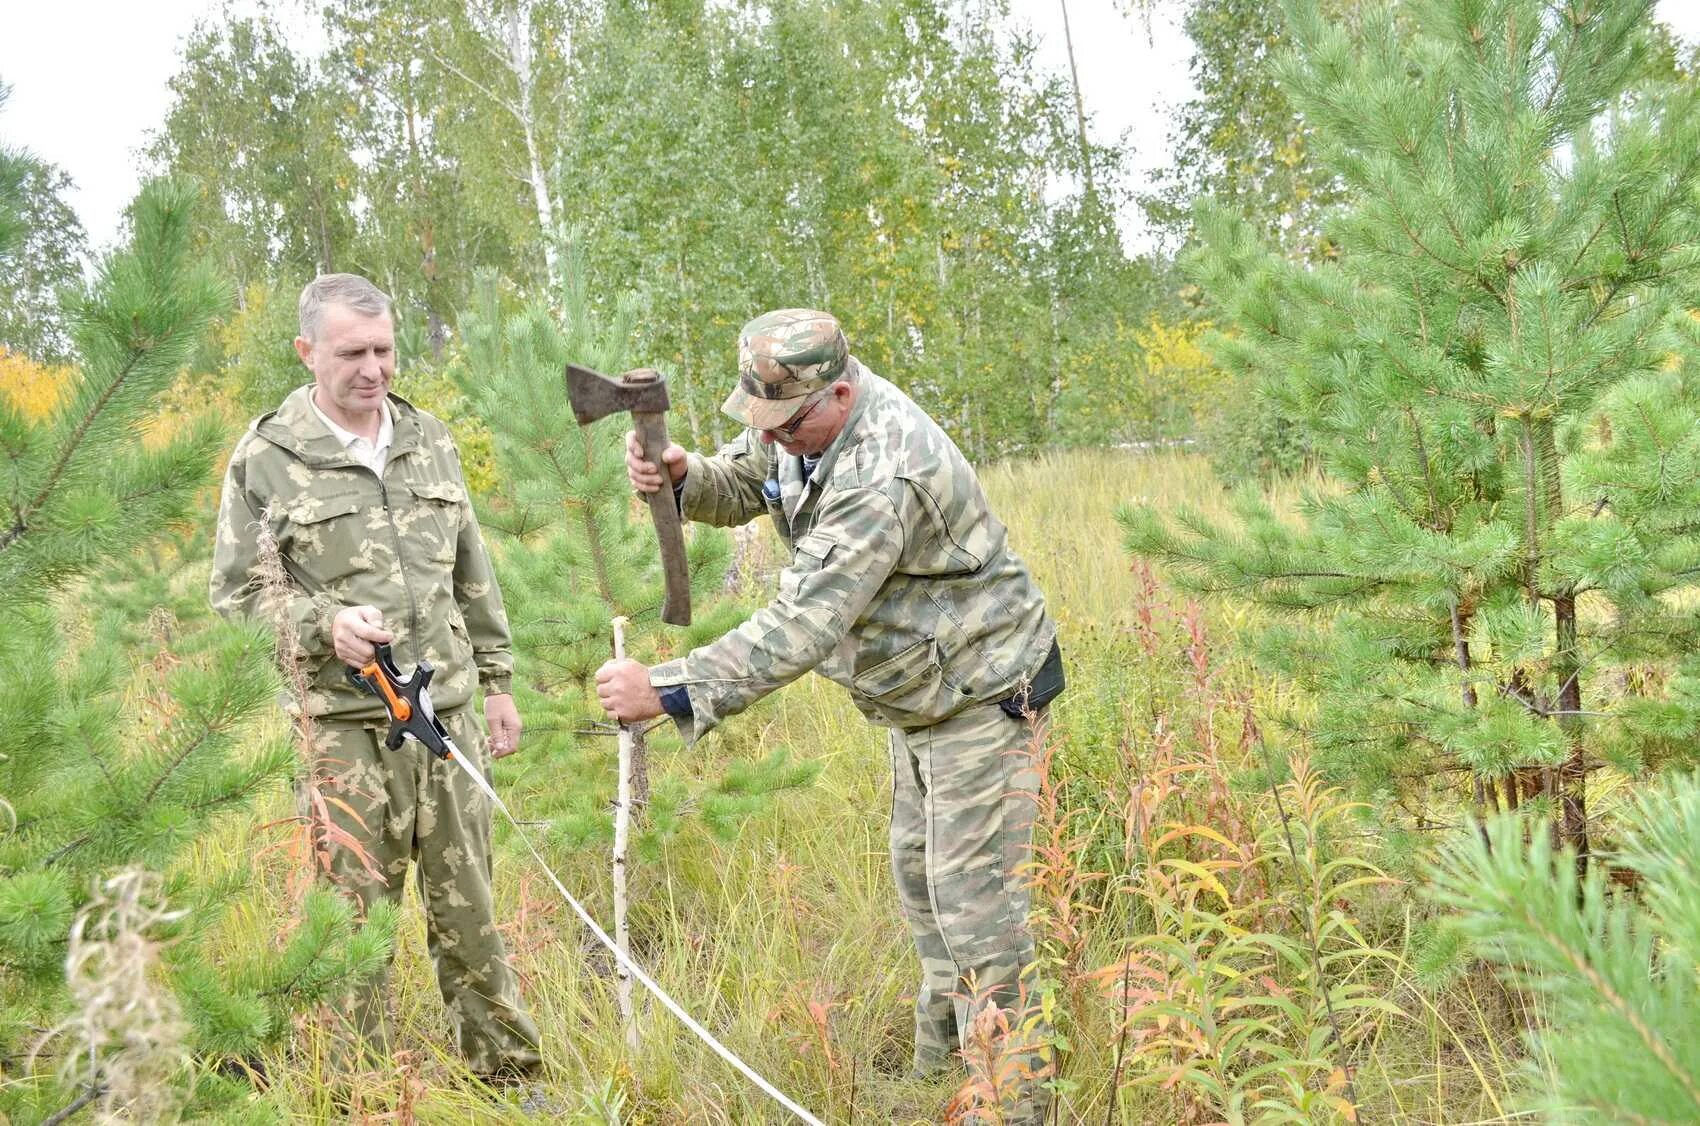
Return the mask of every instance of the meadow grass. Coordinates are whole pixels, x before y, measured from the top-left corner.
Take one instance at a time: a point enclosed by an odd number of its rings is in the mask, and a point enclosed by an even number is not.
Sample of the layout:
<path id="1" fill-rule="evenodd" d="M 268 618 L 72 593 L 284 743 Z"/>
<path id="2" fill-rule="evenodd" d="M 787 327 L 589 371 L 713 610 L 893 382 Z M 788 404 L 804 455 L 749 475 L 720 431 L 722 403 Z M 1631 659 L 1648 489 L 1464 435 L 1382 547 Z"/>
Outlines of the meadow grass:
<path id="1" fill-rule="evenodd" d="M 1060 624 L 1071 687 L 1054 709 L 1042 841 L 1054 846 L 1035 862 L 1035 923 L 1059 1029 L 1064 1035 L 1055 1117 L 1061 1122 L 1359 1121 L 1508 1122 L 1526 1004 L 1480 974 L 1425 989 L 1412 966 L 1412 925 L 1425 911 L 1408 886 L 1379 876 L 1377 842 L 1354 833 L 1351 804 L 1323 783 L 1259 759 L 1246 719 L 1283 688 L 1260 680 L 1234 642 L 1256 617 L 1237 605 L 1190 608 L 1122 551 L 1113 509 L 1132 498 L 1226 516 L 1226 496 L 1202 459 L 1182 453 L 1140 454 L 1065 452 L 988 468 L 983 480 L 1019 554 L 1032 566 Z M 727 761 L 784 747 L 821 764 L 819 779 L 746 821 L 731 841 L 691 827 L 631 871 L 633 953 L 687 1007 L 748 1062 L 828 1122 L 998 1121 L 995 1107 L 953 1097 L 960 1080 L 905 1081 L 917 969 L 886 864 L 885 837 L 890 794 L 885 733 L 867 726 L 838 687 L 809 676 L 737 718 L 693 751 L 660 737 L 658 770 L 710 776 Z M 640 1050 L 628 1053 L 617 1014 L 612 965 L 542 880 L 509 829 L 497 828 L 498 912 L 545 1043 L 545 1092 L 567 1120 L 705 1124 L 783 1121 L 787 1116 L 639 992 Z M 351 1078 L 332 1075 L 335 1018 L 304 1020 L 265 1065 L 267 1085 L 239 1115 L 309 1121 L 333 1115 L 333 1079 L 352 1094 L 352 1117 L 371 1121 L 496 1122 L 522 1118 L 520 1105 L 482 1089 L 457 1061 L 425 953 L 422 915 L 411 892 L 392 978 L 394 1066 Z M 282 794 L 265 809 L 203 843 L 194 862 L 208 871 L 251 862 L 268 891 L 228 912 L 219 932 L 229 953 L 276 941 L 293 859 L 255 830 L 291 811 Z M 606 849 L 546 850 L 561 877 L 603 921 L 611 917 Z M 494 771 L 520 818 L 550 779 L 520 756 Z M 1309 954 L 1313 932 L 1345 1042 L 1334 1042 Z M 1298 832 L 1290 853 L 1268 787 L 1279 783 Z M 750 583 L 775 565 L 773 544 L 756 541 Z M 612 764 L 612 747 L 583 761 Z"/>

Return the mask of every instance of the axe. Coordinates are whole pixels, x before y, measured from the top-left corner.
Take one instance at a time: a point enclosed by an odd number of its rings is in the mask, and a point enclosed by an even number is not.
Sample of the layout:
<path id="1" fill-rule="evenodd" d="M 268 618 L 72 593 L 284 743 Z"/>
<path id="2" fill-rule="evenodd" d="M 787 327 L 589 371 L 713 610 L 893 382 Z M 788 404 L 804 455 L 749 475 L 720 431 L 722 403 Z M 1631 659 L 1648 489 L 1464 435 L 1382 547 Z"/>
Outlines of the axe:
<path id="1" fill-rule="evenodd" d="M 644 457 L 662 470 L 663 485 L 657 492 L 646 494 L 659 542 L 664 571 L 665 599 L 660 620 L 673 625 L 688 625 L 691 619 L 689 579 L 681 520 L 662 454 L 668 444 L 664 413 L 670 404 L 665 378 L 653 369 L 630 370 L 616 379 L 576 365 L 567 364 L 565 376 L 569 400 L 576 419 L 583 427 L 615 412 L 630 411 Z"/>

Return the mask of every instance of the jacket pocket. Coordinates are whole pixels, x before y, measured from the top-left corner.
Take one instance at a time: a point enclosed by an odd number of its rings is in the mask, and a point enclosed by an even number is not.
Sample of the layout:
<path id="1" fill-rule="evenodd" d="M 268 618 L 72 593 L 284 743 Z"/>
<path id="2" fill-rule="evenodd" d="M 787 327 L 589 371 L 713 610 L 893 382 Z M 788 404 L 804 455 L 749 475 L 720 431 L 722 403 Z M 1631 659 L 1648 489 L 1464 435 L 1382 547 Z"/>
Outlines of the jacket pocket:
<path id="1" fill-rule="evenodd" d="M 321 589 L 356 572 L 372 570 L 376 565 L 371 556 L 370 538 L 366 530 L 366 503 L 359 493 L 330 497 L 303 496 L 283 508 L 283 520 L 278 532 L 279 545 L 286 557 L 294 561 L 304 578 Z"/>
<path id="2" fill-rule="evenodd" d="M 410 489 L 418 498 L 459 506 L 466 498 L 466 492 L 460 485 L 447 482 L 435 482 L 415 481 L 408 484 Z"/>
<path id="3" fill-rule="evenodd" d="M 475 650 L 463 615 L 459 607 L 451 604 L 448 615 L 448 624 L 453 650 L 448 659 L 453 666 L 471 668 L 474 662 Z"/>
<path id="4" fill-rule="evenodd" d="M 466 492 L 460 485 L 445 482 L 411 481 L 407 485 L 414 498 L 419 523 L 413 534 L 420 538 L 430 558 L 436 563 L 452 566 L 457 554 L 462 506 L 466 499 Z"/>
<path id="5" fill-rule="evenodd" d="M 893 655 L 852 675 L 853 690 L 884 711 L 898 714 L 890 717 L 899 720 L 913 719 L 917 723 L 931 722 L 954 710 L 960 702 L 959 696 L 945 678 L 936 637 L 928 636 Z"/>
<path id="6" fill-rule="evenodd" d="M 808 581 L 823 568 L 834 547 L 834 541 L 823 535 L 811 533 L 796 539 L 791 564 L 781 572 L 779 579 L 779 592 L 781 597 L 794 602 L 802 593 Z"/>

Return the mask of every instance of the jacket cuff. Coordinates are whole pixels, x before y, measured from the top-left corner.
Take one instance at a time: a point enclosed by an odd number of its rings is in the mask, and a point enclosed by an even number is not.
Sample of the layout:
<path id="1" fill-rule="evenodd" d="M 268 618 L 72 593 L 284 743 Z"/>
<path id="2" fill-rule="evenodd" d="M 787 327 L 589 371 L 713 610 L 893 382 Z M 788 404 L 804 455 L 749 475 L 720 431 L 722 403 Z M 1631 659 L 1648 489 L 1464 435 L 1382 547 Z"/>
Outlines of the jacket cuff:
<path id="1" fill-rule="evenodd" d="M 703 492 L 707 485 L 709 474 L 702 467 L 704 460 L 702 455 L 687 450 L 686 461 L 686 475 L 683 480 L 673 485 L 674 496 L 682 516 L 688 519 L 694 518 L 694 513 L 699 511 Z"/>
<path id="2" fill-rule="evenodd" d="M 684 742 L 688 745 L 693 744 L 716 725 L 717 721 L 711 714 L 699 712 L 697 694 L 690 691 L 690 681 L 684 670 L 684 659 L 674 659 L 650 668 L 650 682 L 660 695 L 665 713 L 674 721 Z M 683 694 L 685 707 L 678 713 L 668 703 L 677 704 L 678 694 Z"/>
<path id="3" fill-rule="evenodd" d="M 512 693 L 512 673 L 498 672 L 486 675 L 482 675 L 480 679 L 485 696 L 500 695 L 507 695 Z"/>

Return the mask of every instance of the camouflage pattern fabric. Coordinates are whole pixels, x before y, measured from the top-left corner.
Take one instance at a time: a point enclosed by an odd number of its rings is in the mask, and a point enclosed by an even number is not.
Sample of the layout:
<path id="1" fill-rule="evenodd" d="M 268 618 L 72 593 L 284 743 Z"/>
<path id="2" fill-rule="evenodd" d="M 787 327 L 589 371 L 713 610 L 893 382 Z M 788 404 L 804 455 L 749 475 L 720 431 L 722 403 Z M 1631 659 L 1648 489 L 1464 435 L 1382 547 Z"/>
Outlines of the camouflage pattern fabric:
<path id="1" fill-rule="evenodd" d="M 440 670 L 431 687 L 436 709 L 449 712 L 470 702 L 479 680 L 487 694 L 509 692 L 512 664 L 508 623 L 452 439 L 442 422 L 391 394 L 395 434 L 382 479 L 352 457 L 311 410 L 310 384 L 291 393 L 277 411 L 258 418 L 236 446 L 225 477 L 210 587 L 211 603 L 220 614 L 271 618 L 256 576 L 258 528 L 265 512 L 293 586 L 286 612 L 298 635 L 310 689 L 305 706 L 310 715 L 339 719 L 373 719 L 382 715 L 382 702 L 349 686 L 331 645 L 331 620 L 346 606 L 371 604 L 382 610 L 398 664 L 406 669 L 426 657 Z"/>
<path id="2" fill-rule="evenodd" d="M 748 431 L 710 458 L 689 454 L 680 499 L 686 517 L 728 527 L 768 515 L 793 554 L 773 601 L 719 640 L 649 670 L 655 687 L 686 686 L 693 715 L 675 719 L 688 741 L 812 668 L 843 685 L 869 721 L 893 729 L 892 867 L 924 969 L 916 1010 L 915 1067 L 934 1071 L 956 1050 L 974 1010 L 965 982 L 975 981 L 983 1003 L 1017 1006 L 1021 975 L 1033 961 L 1026 890 L 1016 868 L 1028 855 L 1036 774 L 1020 762 L 1030 729 L 995 705 L 1039 672 L 1056 636 L 1041 593 L 1010 547 L 969 463 L 934 421 L 898 389 L 851 359 L 845 373 L 860 389 L 845 426 L 806 480 L 802 462 Z M 1020 1085 L 1005 1122 L 1042 1122 L 1046 1095 L 1036 1078 Z M 1040 1044 L 1050 1031 L 1039 1021 L 1026 1030 Z M 1038 1074 L 1043 1056 L 1036 1050 L 1021 1061 Z"/>
<path id="3" fill-rule="evenodd" d="M 849 362 L 848 343 L 836 319 L 827 313 L 808 309 L 782 309 L 766 313 L 746 323 L 739 335 L 739 383 L 721 409 L 755 429 L 771 428 L 784 423 L 798 409 L 799 399 L 842 378 Z"/>
<path id="4" fill-rule="evenodd" d="M 478 1072 L 535 1068 L 537 1031 L 522 1010 L 493 917 L 490 892 L 490 811 L 455 764 L 439 762 L 412 743 L 395 753 L 381 749 L 381 733 L 387 723 L 381 701 L 348 685 L 331 640 L 331 619 L 345 606 L 371 604 L 382 610 L 398 664 L 407 669 L 425 657 L 439 670 L 431 686 L 432 703 L 462 749 L 485 761 L 480 719 L 469 705 L 480 680 L 486 694 L 509 692 L 512 669 L 509 631 L 500 593 L 474 516 L 453 440 L 440 421 L 392 394 L 393 440 L 382 477 L 353 459 L 312 410 L 309 385 L 291 393 L 277 411 L 257 419 L 235 448 L 225 479 L 210 587 L 212 606 L 223 615 L 272 617 L 269 597 L 257 580 L 257 533 L 264 520 L 277 540 L 291 586 L 283 611 L 299 637 L 308 692 L 304 710 L 319 718 L 318 763 L 338 771 L 337 796 L 351 803 L 357 819 L 330 805 L 337 822 L 378 859 L 386 878 L 371 882 L 349 850 L 333 850 L 328 875 L 362 904 L 400 896 L 409 857 L 417 858 L 431 950 L 441 989 L 468 1060 Z M 358 1023 L 382 1041 L 382 990 L 374 988 L 359 1006 Z"/>
<path id="5" fill-rule="evenodd" d="M 1012 1023 L 1032 1045 L 1044 1045 L 1051 1032 L 1034 999 L 1023 995 L 1022 973 L 1034 960 L 1034 944 L 1027 927 L 1029 893 L 1021 867 L 1029 858 L 1037 776 L 1027 749 L 1033 733 L 1029 721 L 1014 719 L 995 705 L 980 705 L 927 728 L 890 733 L 894 797 L 890 825 L 890 859 L 900 903 L 920 957 L 922 976 L 916 995 L 913 1073 L 926 1076 L 937 1072 L 964 1041 L 974 1013 L 991 1003 L 1013 1011 Z M 1005 1122 L 1042 1122 L 1047 1101 L 1041 1082 L 1045 1064 L 1041 1048 L 1020 1055 L 1030 1078 L 1008 1093 L 1015 1105 L 1005 1108 Z"/>
<path id="6" fill-rule="evenodd" d="M 680 500 L 686 517 L 722 526 L 739 525 L 767 513 L 793 553 L 790 565 L 780 574 L 778 596 L 734 631 L 650 672 L 656 688 L 686 684 L 694 716 L 678 721 L 688 741 L 812 668 L 848 688 L 857 708 L 878 725 L 912 730 L 937 723 L 972 705 L 1005 698 L 1040 668 L 1056 634 L 1040 591 L 1008 545 L 1005 528 L 990 509 L 973 469 L 942 429 L 901 391 L 851 360 L 849 366 L 860 392 L 845 425 L 807 481 L 800 462 L 748 431 L 710 458 L 690 454 Z"/>
<path id="7" fill-rule="evenodd" d="M 394 752 L 382 746 L 387 725 L 322 722 L 316 724 L 315 762 L 331 795 L 348 804 L 347 810 L 330 801 L 324 805 L 335 825 L 362 842 L 382 876 L 374 878 L 349 848 L 333 850 L 327 876 L 365 912 L 376 902 L 402 898 L 410 859 L 417 859 L 417 881 L 428 924 L 428 950 L 460 1050 L 473 1071 L 484 1075 L 533 1073 L 540 1065 L 538 1029 L 521 1005 L 516 977 L 494 923 L 490 839 L 491 805 L 456 764 L 440 760 L 411 740 Z M 386 973 L 362 989 L 351 1012 L 351 1021 L 380 1061 L 388 1054 Z M 487 774 L 489 768 L 482 723 L 473 709 L 464 708 L 441 717 L 457 745 Z"/>

